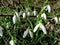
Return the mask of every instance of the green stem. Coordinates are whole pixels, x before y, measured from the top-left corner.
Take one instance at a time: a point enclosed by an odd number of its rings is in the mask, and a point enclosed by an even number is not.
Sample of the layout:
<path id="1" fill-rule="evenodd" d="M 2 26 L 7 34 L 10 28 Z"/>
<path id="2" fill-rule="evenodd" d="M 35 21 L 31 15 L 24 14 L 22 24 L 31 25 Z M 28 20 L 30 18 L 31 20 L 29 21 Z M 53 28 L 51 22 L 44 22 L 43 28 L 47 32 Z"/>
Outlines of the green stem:
<path id="1" fill-rule="evenodd" d="M 20 5 L 23 11 L 24 11 L 24 9 L 22 5 Z"/>
<path id="2" fill-rule="evenodd" d="M 7 31 L 7 32 L 10 36 L 11 38 L 12 36 L 11 34 L 10 31 Z"/>
<path id="3" fill-rule="evenodd" d="M 27 16 L 27 19 L 30 24 L 32 29 L 33 29 L 33 25 Z"/>

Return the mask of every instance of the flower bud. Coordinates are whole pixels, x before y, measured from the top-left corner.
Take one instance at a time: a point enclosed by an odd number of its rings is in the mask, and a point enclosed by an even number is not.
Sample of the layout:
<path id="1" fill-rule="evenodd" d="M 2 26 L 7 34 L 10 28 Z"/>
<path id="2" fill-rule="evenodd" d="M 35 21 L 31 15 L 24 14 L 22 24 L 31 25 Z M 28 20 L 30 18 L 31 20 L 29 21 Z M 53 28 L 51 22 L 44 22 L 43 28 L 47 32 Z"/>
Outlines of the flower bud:
<path id="1" fill-rule="evenodd" d="M 46 14 L 44 12 L 42 15 L 41 13 L 41 17 L 45 20 L 46 20 Z"/>
<path id="2" fill-rule="evenodd" d="M 27 12 L 27 16 L 30 16 L 30 12 Z"/>
<path id="3" fill-rule="evenodd" d="M 17 20 L 17 18 L 15 14 L 13 17 L 13 24 L 15 24 Z"/>
<path id="4" fill-rule="evenodd" d="M 54 19 L 57 24 L 58 22 L 58 18 L 56 17 L 52 18 Z"/>
<path id="5" fill-rule="evenodd" d="M 50 5 L 47 5 L 47 9 L 49 13 L 51 12 L 51 8 Z"/>
<path id="6" fill-rule="evenodd" d="M 23 20 L 26 16 L 26 13 L 24 11 L 23 16 Z"/>
<path id="7" fill-rule="evenodd" d="M 37 11 L 34 10 L 33 13 L 35 17 L 37 15 Z"/>

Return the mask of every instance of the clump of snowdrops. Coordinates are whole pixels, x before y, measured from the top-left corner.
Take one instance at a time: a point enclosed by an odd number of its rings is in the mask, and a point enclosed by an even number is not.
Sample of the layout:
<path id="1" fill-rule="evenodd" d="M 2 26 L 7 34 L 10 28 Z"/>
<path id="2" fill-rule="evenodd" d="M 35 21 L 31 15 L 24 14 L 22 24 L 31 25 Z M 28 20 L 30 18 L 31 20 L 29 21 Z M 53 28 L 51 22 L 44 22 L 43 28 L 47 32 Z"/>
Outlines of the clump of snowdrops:
<path id="1" fill-rule="evenodd" d="M 26 45 L 37 45 L 40 44 L 40 45 L 45 45 L 46 43 L 48 45 L 50 44 L 50 45 L 54 45 L 58 41 L 56 39 L 57 38 L 57 32 L 59 32 L 59 31 L 54 31 L 55 29 L 53 28 L 53 25 L 50 30 L 46 28 L 47 28 L 50 23 L 52 23 L 48 20 L 48 18 L 47 18 L 50 13 L 53 13 L 51 12 L 51 6 L 48 4 L 43 6 L 42 9 L 40 10 L 40 12 L 37 11 L 35 8 L 32 12 L 30 7 L 27 7 L 26 9 L 23 10 L 20 10 L 20 12 L 18 12 L 16 10 L 13 10 L 14 11 L 14 14 L 13 17 L 4 17 L 2 18 L 2 21 L 0 21 L 0 24 L 1 26 L 0 26 L 0 40 L 4 40 L 0 42 L 0 43 L 3 42 L 6 43 L 6 45 L 10 44 L 10 45 L 19 45 L 20 44 L 20 45 L 25 45 L 26 44 Z M 58 24 L 60 20 L 60 18 L 57 17 L 57 16 L 54 17 L 49 20 L 54 20 L 55 24 Z M 30 18 L 30 16 L 36 16 L 34 18 Z M 48 12 L 46 13 L 46 12 Z M 49 13 L 47 14 L 47 13 Z M 21 16 L 23 16 L 21 17 Z M 55 34 L 56 33 L 56 34 Z M 6 42 L 7 41 L 7 42 Z"/>

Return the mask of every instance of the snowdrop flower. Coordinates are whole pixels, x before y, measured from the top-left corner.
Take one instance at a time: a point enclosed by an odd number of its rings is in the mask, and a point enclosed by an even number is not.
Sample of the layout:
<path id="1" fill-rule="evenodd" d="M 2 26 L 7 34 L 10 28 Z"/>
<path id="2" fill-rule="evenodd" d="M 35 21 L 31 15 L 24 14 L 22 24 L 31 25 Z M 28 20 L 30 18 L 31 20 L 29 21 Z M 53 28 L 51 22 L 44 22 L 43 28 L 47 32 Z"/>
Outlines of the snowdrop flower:
<path id="1" fill-rule="evenodd" d="M 3 29 L 0 25 L 0 35 L 2 38 L 3 34 Z"/>
<path id="2" fill-rule="evenodd" d="M 57 24 L 58 22 L 58 18 L 56 17 L 52 18 L 54 19 Z"/>
<path id="3" fill-rule="evenodd" d="M 46 14 L 44 12 L 42 15 L 41 13 L 41 17 L 45 20 L 46 20 Z"/>
<path id="4" fill-rule="evenodd" d="M 14 42 L 14 40 L 10 40 L 9 44 L 11 45 L 15 45 Z"/>
<path id="5" fill-rule="evenodd" d="M 28 30 L 26 30 L 25 32 L 24 30 L 23 38 L 25 38 L 27 36 L 28 32 Z"/>
<path id="6" fill-rule="evenodd" d="M 51 12 L 51 8 L 50 5 L 47 5 L 47 9 L 49 13 Z"/>
<path id="7" fill-rule="evenodd" d="M 40 25 L 41 24 L 37 24 L 34 29 L 33 32 L 36 32 Z"/>
<path id="8" fill-rule="evenodd" d="M 43 10 L 48 11 L 50 13 L 51 12 L 51 8 L 50 5 L 45 5 L 47 6 L 44 6 Z"/>
<path id="9" fill-rule="evenodd" d="M 15 14 L 13 17 L 13 24 L 15 24 L 17 20 L 17 18 Z"/>
<path id="10" fill-rule="evenodd" d="M 40 23 L 36 25 L 33 31 L 34 32 L 36 32 L 39 27 L 41 28 L 44 33 L 44 34 L 48 34 L 47 33 L 46 29 L 42 23 Z"/>
<path id="11" fill-rule="evenodd" d="M 33 38 L 33 33 L 29 30 L 30 37 Z"/>
<path id="12" fill-rule="evenodd" d="M 31 32 L 32 31 L 27 29 L 24 33 L 23 36 L 24 39 L 28 34 L 29 32 L 30 37 L 33 38 L 33 33 Z"/>
<path id="13" fill-rule="evenodd" d="M 35 9 L 33 12 L 34 16 L 38 15 L 37 14 L 37 11 Z"/>
<path id="14" fill-rule="evenodd" d="M 26 13 L 24 11 L 23 16 L 23 20 L 26 16 Z"/>
<path id="15" fill-rule="evenodd" d="M 27 12 L 27 16 L 30 16 L 30 12 Z"/>

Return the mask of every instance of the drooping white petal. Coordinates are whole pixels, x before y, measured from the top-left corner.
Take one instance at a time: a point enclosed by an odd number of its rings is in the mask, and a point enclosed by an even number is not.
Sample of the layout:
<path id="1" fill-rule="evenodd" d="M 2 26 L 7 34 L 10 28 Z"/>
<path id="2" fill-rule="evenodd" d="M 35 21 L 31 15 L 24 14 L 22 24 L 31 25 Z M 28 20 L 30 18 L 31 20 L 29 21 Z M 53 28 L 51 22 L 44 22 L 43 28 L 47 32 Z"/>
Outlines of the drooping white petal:
<path id="1" fill-rule="evenodd" d="M 13 17 L 13 24 L 15 24 L 17 20 L 17 18 L 15 14 Z"/>
<path id="2" fill-rule="evenodd" d="M 25 38 L 27 36 L 28 32 L 28 30 L 26 30 L 25 32 L 24 30 L 23 38 Z"/>
<path id="3" fill-rule="evenodd" d="M 0 36 L 3 36 L 3 29 L 0 25 Z"/>
<path id="4" fill-rule="evenodd" d="M 8 43 L 11 45 L 15 45 L 13 40 L 12 40 Z"/>
<path id="5" fill-rule="evenodd" d="M 40 25 L 41 24 L 37 24 L 34 29 L 33 32 L 36 32 Z"/>
<path id="6" fill-rule="evenodd" d="M 41 23 L 39 23 L 40 28 L 41 28 L 44 33 L 44 34 L 48 34 L 47 33 L 45 26 Z"/>
<path id="7" fill-rule="evenodd" d="M 27 16 L 30 16 L 30 12 L 27 12 Z"/>
<path id="8" fill-rule="evenodd" d="M 41 17 L 45 20 L 46 20 L 46 14 L 44 12 L 42 15 L 41 13 Z"/>
<path id="9" fill-rule="evenodd" d="M 56 17 L 52 18 L 54 19 L 57 24 L 58 22 L 58 18 Z"/>
<path id="10" fill-rule="evenodd" d="M 47 5 L 47 9 L 49 13 L 51 12 L 51 8 L 50 5 Z"/>
<path id="11" fill-rule="evenodd" d="M 34 16 L 38 15 L 37 14 L 37 11 L 35 9 L 33 12 Z"/>
<path id="12" fill-rule="evenodd" d="M 51 8 L 50 5 L 47 5 L 43 7 L 43 10 L 48 11 L 50 13 L 51 12 Z"/>
<path id="13" fill-rule="evenodd" d="M 26 16 L 26 13 L 24 11 L 23 16 L 23 20 Z"/>
<path id="14" fill-rule="evenodd" d="M 33 38 L 33 33 L 29 30 L 30 37 Z"/>

